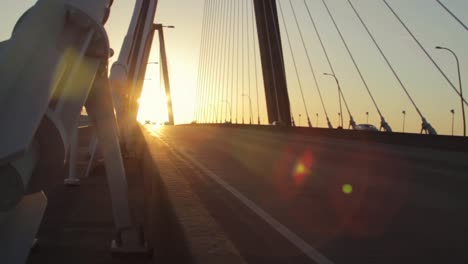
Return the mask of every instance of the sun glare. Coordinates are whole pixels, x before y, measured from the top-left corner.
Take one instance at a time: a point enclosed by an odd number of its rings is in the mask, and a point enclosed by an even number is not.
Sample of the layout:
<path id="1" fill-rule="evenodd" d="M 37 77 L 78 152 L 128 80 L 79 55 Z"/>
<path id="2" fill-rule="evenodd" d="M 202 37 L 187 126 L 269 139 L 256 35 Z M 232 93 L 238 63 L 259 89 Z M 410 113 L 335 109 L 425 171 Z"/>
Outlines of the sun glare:
<path id="1" fill-rule="evenodd" d="M 137 118 L 138 122 L 145 123 L 149 122 L 151 123 L 162 124 L 168 120 L 167 115 L 166 100 L 166 96 L 161 90 L 159 86 L 155 86 L 152 82 L 145 82 L 141 96 L 138 100 L 139 106 L 139 110 Z"/>

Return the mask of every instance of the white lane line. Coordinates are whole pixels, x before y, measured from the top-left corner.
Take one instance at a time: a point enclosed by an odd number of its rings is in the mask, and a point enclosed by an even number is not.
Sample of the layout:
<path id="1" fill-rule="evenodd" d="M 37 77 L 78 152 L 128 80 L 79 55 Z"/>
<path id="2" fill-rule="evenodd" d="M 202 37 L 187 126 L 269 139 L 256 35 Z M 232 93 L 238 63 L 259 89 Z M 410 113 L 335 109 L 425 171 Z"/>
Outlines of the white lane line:
<path id="1" fill-rule="evenodd" d="M 267 223 L 289 241 L 293 244 L 312 260 L 320 264 L 333 264 L 333 262 L 323 255 L 317 250 L 311 246 L 301 238 L 278 221 L 237 190 L 206 167 L 201 163 L 181 149 L 170 145 L 158 135 L 161 141 L 171 148 L 174 149 L 188 160 L 197 166 L 205 174 L 228 191 Z"/>

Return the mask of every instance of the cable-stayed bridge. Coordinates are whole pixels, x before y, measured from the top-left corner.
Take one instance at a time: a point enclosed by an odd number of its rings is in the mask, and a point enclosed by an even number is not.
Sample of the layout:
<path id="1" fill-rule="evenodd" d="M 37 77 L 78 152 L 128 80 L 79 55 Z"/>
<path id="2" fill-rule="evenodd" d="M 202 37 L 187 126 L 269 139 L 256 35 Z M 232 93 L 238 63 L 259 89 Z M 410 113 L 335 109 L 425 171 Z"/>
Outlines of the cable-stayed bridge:
<path id="1" fill-rule="evenodd" d="M 421 98 L 428 98 L 407 75 L 421 75 L 429 68 L 440 86 L 425 93 L 445 94 L 434 107 L 451 99 L 455 109 L 444 110 L 453 130 L 455 116 L 464 125 L 463 60 L 466 51 L 446 45 L 452 43 L 457 47 L 466 40 L 467 27 L 460 10 L 454 10 L 444 1 L 430 1 L 431 11 L 446 22 L 451 40 L 429 47 L 411 22 L 411 12 L 426 8 L 409 2 L 406 10 L 396 1 L 385 0 L 370 2 L 351 0 L 276 0 L 204 1 L 195 92 L 193 108 L 178 109 L 173 103 L 182 95 L 171 90 L 170 60 L 165 35 L 168 26 L 155 21 L 158 0 L 137 0 L 121 50 L 115 55 L 104 27 L 118 1 L 39 0 L 18 19 L 10 39 L 0 43 L 1 119 L 3 124 L 0 136 L 0 263 L 115 263 L 163 262 L 174 263 L 463 263 L 468 261 L 466 176 L 468 172 L 467 137 L 438 135 L 438 126 L 426 112 L 434 113 Z M 137 119 L 148 64 L 156 63 L 149 60 L 155 38 L 159 43 L 160 64 L 168 116 L 166 125 L 138 124 Z M 424 68 L 401 65 L 386 41 L 402 38 L 411 45 L 409 54 L 423 60 Z M 404 133 L 407 109 L 398 109 L 397 117 L 391 114 L 395 92 L 400 94 L 420 119 L 419 133 Z M 194 122 L 175 126 L 176 115 L 183 111 L 193 112 Z M 445 54 L 455 67 L 447 69 L 436 58 L 439 53 Z M 359 115 L 355 112 L 365 100 L 374 108 Z M 371 111 L 379 117 L 375 127 L 368 120 Z M 386 16 L 384 25 L 374 21 L 376 16 Z M 388 31 L 382 39 L 382 30 L 399 28 L 399 33 Z M 117 60 L 109 67 L 111 56 Z M 344 70 L 342 60 L 351 68 Z"/>
<path id="2" fill-rule="evenodd" d="M 363 113 L 355 113 L 356 106 L 368 101 L 372 102 L 372 111 L 378 114 L 379 121 L 377 127 L 384 131 L 394 131 L 385 117 L 386 107 L 398 113 L 398 123 L 392 126 L 402 131 L 401 118 L 407 114 L 405 109 L 395 109 L 393 100 L 383 99 L 381 88 L 388 89 L 387 94 L 405 95 L 399 99 L 405 99 L 421 120 L 421 131 L 436 134 L 436 129 L 429 122 L 421 102 L 421 96 L 412 81 L 406 77 L 419 71 L 415 68 L 409 73 L 399 65 L 387 43 L 392 41 L 392 37 L 382 37 L 379 31 L 386 27 L 396 31 L 393 36 L 407 40 L 406 45 L 415 45 L 413 52 L 423 56 L 424 63 L 428 64 L 444 80 L 444 92 L 460 95 L 459 82 L 452 79 L 434 58 L 435 47 L 427 47 L 418 39 L 418 34 L 388 2 L 365 4 L 348 1 L 331 5 L 325 1 L 310 2 L 306 1 L 281 1 L 272 7 L 256 8 L 254 3 L 228 3 L 207 1 L 203 25 L 198 77 L 197 99 L 195 109 L 195 120 L 201 123 L 219 123 L 228 122 L 240 124 L 259 123 L 265 107 L 267 112 L 266 123 L 280 122 L 299 125 L 299 113 L 306 126 L 313 127 L 321 116 L 326 127 L 356 127 L 356 115 L 364 124 Z M 369 72 L 369 57 L 377 55 L 378 59 L 376 67 L 383 63 L 382 71 L 391 77 L 375 84 L 375 72 Z M 276 18 L 271 36 L 266 34 L 261 26 L 270 14 Z M 373 22 L 369 16 L 369 10 L 389 15 L 387 20 Z M 270 95 L 269 91 L 279 91 L 287 86 L 289 101 L 281 103 L 281 95 Z M 462 35 L 464 25 L 455 15 L 452 27 L 459 27 Z M 443 2 L 436 2 L 431 5 L 440 8 L 439 12 L 445 12 Z M 350 62 L 351 68 L 342 69 L 342 61 Z M 330 87 L 338 92 L 331 100 Z M 355 74 L 355 82 L 345 80 Z M 326 79 L 333 80 L 335 87 L 331 87 Z M 281 109 L 283 104 L 290 105 L 288 109 Z M 438 44 L 436 49 L 448 49 Z M 444 115 L 451 117 L 447 108 Z M 336 52 L 337 46 L 345 52 Z M 284 111 L 284 116 L 275 117 Z M 280 52 L 274 54 L 276 46 Z M 272 59 L 277 59 L 278 67 Z M 415 6 L 409 7 L 416 12 Z M 381 23 L 394 24 L 389 26 Z M 339 108 L 335 107 L 337 100 Z M 266 103 L 261 102 L 266 98 Z"/>

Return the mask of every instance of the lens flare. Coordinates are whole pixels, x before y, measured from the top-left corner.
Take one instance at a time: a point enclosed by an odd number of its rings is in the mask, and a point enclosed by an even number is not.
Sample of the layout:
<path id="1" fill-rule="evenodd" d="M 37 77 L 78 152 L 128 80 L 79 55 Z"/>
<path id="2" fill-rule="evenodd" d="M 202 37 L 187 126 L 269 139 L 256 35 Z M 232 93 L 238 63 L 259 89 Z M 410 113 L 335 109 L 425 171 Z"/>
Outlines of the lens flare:
<path id="1" fill-rule="evenodd" d="M 342 187 L 342 189 L 343 193 L 348 195 L 352 194 L 353 190 L 353 188 L 351 184 L 344 184 Z"/>
<path id="2" fill-rule="evenodd" d="M 310 175 L 313 163 L 313 160 L 312 155 L 310 151 L 306 151 L 297 159 L 293 168 L 293 175 L 294 181 L 296 185 L 301 185 L 304 181 L 306 177 L 306 176 Z"/>

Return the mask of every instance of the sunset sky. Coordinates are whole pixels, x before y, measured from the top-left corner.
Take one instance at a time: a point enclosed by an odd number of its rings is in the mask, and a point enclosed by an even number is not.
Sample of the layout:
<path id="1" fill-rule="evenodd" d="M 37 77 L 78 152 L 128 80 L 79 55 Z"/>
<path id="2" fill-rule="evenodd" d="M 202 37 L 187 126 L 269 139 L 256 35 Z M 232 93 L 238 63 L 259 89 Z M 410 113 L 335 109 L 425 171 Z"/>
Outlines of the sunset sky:
<path id="1" fill-rule="evenodd" d="M 460 135 L 462 130 L 460 99 L 381 1 L 352 0 L 358 9 L 409 90 L 424 115 L 440 134 L 451 134 L 451 118 L 450 109 L 455 109 L 455 132 Z M 160 0 L 155 22 L 177 27 L 165 31 L 176 123 L 187 123 L 193 120 L 198 68 L 201 31 L 204 0 Z M 402 129 L 402 109 L 407 111 L 406 131 L 419 132 L 421 122 L 419 117 L 351 10 L 346 0 L 327 0 L 328 4 L 376 99 L 389 123 L 396 132 Z M 448 52 L 433 49 L 438 45 L 448 47 L 456 52 L 460 60 L 464 85 L 468 85 L 468 32 L 458 24 L 434 0 L 387 0 L 414 32 L 425 47 L 453 82 L 458 85 L 454 58 Z M 366 123 L 365 112 L 370 112 L 369 122 L 378 126 L 379 120 L 377 113 L 338 36 L 320 0 L 307 0 L 341 83 L 343 92 L 358 123 Z M 333 79 L 322 74 L 330 71 L 305 9 L 303 0 L 292 0 L 305 38 L 332 123 L 337 126 L 338 112 L 336 85 Z M 287 0 L 279 0 L 284 10 L 286 22 L 291 39 L 312 123 L 316 124 L 316 113 L 319 113 L 319 126 L 325 126 L 325 120 L 295 23 Z M 163 94 L 160 88 L 159 65 L 148 65 L 144 91 L 140 102 L 143 108 L 144 118 L 163 122 L 166 115 Z M 130 19 L 134 4 L 134 0 L 115 0 L 107 28 L 112 47 L 118 53 Z M 297 123 L 301 113 L 301 125 L 306 125 L 304 108 L 301 100 L 297 81 L 283 26 L 281 26 L 287 76 L 292 110 Z M 0 29 L 0 41 L 8 39 L 15 22 L 24 11 L 36 1 L 30 0 L 5 0 L 0 3 L 0 15 L 2 22 Z M 443 0 L 445 4 L 466 24 L 468 23 L 468 0 Z M 260 80 L 260 115 L 263 122 L 267 122 L 262 82 Z M 159 61 L 158 44 L 156 38 L 149 61 Z M 251 92 L 252 101 L 256 102 L 255 91 Z M 256 104 L 252 115 L 256 116 Z M 252 75 L 251 86 L 255 86 Z M 249 62 L 253 65 L 253 55 Z"/>

